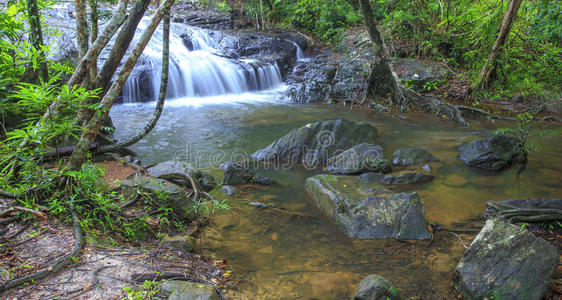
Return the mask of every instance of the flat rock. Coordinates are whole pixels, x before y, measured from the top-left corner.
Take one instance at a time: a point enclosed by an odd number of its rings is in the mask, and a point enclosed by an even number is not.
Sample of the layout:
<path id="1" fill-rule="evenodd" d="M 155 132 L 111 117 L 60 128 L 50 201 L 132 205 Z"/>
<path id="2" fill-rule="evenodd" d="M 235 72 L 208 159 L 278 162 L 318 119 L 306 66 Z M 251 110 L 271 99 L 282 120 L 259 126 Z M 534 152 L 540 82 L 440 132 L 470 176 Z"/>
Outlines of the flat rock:
<path id="1" fill-rule="evenodd" d="M 431 239 L 431 234 L 425 221 L 423 204 L 416 193 L 394 193 L 380 185 L 366 184 L 359 177 L 330 175 L 324 174 L 311 177 L 306 180 L 305 186 L 306 190 L 316 204 L 327 216 L 331 220 L 346 233 L 349 237 L 366 239 L 379 238 L 414 239 Z"/>
<path id="2" fill-rule="evenodd" d="M 389 172 L 391 169 L 390 163 L 386 158 L 381 146 L 364 143 L 356 145 L 341 153 L 328 158 L 326 172 L 333 174 L 339 174 L 343 175 L 354 174 L 358 174 L 368 172 Z"/>
<path id="3" fill-rule="evenodd" d="M 516 138 L 503 135 L 496 135 L 488 139 L 475 141 L 463 144 L 458 147 L 459 153 L 459 159 L 469 166 L 482 169 L 496 171 L 503 169 L 509 166 L 514 162 L 518 162 L 522 160 L 520 140 Z"/>
<path id="4" fill-rule="evenodd" d="M 275 183 L 275 181 L 267 177 L 257 174 L 255 170 L 251 169 L 249 163 L 243 162 L 239 162 L 229 161 L 220 165 L 220 168 L 224 170 L 224 177 L 221 183 L 224 185 L 238 185 L 251 184 L 266 185 L 270 185 Z"/>
<path id="5" fill-rule="evenodd" d="M 182 179 L 178 179 L 177 174 L 186 174 L 193 178 L 194 181 L 198 181 L 199 185 L 204 191 L 209 192 L 217 186 L 216 180 L 209 174 L 205 173 L 200 170 L 193 167 L 189 164 L 185 162 L 177 161 L 165 161 L 147 169 L 147 170 L 151 176 L 170 180 L 179 181 L 187 186 L 191 186 L 191 182 L 186 182 Z"/>
<path id="6" fill-rule="evenodd" d="M 185 219 L 190 219 L 194 216 L 189 207 L 193 204 L 191 200 L 187 198 L 185 193 L 181 186 L 163 179 L 146 176 L 140 176 L 134 179 L 124 181 L 121 185 L 121 189 L 122 193 L 125 198 L 130 198 L 135 196 L 139 193 L 146 193 L 157 206 L 164 208 L 172 208 L 173 212 L 179 217 Z"/>
<path id="7" fill-rule="evenodd" d="M 412 165 L 422 165 L 431 162 L 440 162 L 434 155 L 424 149 L 418 148 L 407 147 L 399 149 L 394 152 L 392 161 L 393 165 L 405 166 Z"/>
<path id="8" fill-rule="evenodd" d="M 293 130 L 288 134 L 278 139 L 264 149 L 259 150 L 252 154 L 252 158 L 261 161 L 274 161 L 286 164 L 296 164 L 301 163 L 307 166 L 319 166 L 325 163 L 328 158 L 340 151 L 344 151 L 356 145 L 363 143 L 373 144 L 378 134 L 378 129 L 370 124 L 342 119 L 336 119 L 307 124 L 307 125 Z"/>
<path id="9" fill-rule="evenodd" d="M 179 250 L 192 251 L 196 249 L 196 242 L 195 238 L 189 235 L 179 235 L 177 236 L 166 236 L 161 240 L 160 245 L 167 248 Z"/>
<path id="10" fill-rule="evenodd" d="M 454 273 L 453 282 L 455 289 L 467 299 L 521 299 L 538 300 L 542 298 L 551 280 L 552 275 L 559 262 L 559 255 L 557 250 L 550 244 L 544 240 L 537 237 L 520 226 L 511 224 L 495 219 L 489 219 L 472 243 L 455 269 Z"/>
<path id="11" fill-rule="evenodd" d="M 397 300 L 401 299 L 398 291 L 390 281 L 379 275 L 375 274 L 371 274 L 364 278 L 359 285 L 355 294 L 352 300 Z"/>

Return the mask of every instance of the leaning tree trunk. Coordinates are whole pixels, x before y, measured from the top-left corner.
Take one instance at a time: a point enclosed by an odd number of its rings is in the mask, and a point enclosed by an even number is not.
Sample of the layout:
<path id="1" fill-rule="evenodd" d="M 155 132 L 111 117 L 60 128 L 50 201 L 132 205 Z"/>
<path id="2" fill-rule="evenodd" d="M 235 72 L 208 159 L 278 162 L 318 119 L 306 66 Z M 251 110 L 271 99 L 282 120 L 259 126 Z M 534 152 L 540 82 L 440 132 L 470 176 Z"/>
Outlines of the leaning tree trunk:
<path id="1" fill-rule="evenodd" d="M 142 131 L 126 140 L 120 143 L 101 147 L 98 152 L 112 152 L 127 147 L 136 143 L 149 134 L 156 125 L 162 113 L 167 92 L 169 67 L 169 46 L 170 24 L 170 16 L 169 12 L 166 12 L 163 21 L 163 47 L 161 73 L 161 81 L 158 100 L 152 118 Z"/>
<path id="2" fill-rule="evenodd" d="M 97 0 L 89 0 L 90 13 L 91 33 L 91 43 L 93 44 L 97 39 L 99 31 L 98 23 L 99 17 L 97 4 Z M 93 60 L 95 61 L 92 61 L 92 66 L 90 70 L 90 80 L 94 80 L 97 76 L 97 60 Z"/>
<path id="3" fill-rule="evenodd" d="M 76 20 L 76 27 L 78 47 L 79 56 L 81 59 L 85 55 L 88 50 L 89 45 L 88 40 L 88 29 L 86 8 L 86 4 L 85 0 L 75 0 Z"/>
<path id="4" fill-rule="evenodd" d="M 104 120 L 108 117 L 110 110 L 132 71 L 132 70 L 151 38 L 158 25 L 166 12 L 168 12 L 175 0 L 166 0 L 153 15 L 150 22 L 124 64 L 112 85 L 101 101 L 101 106 L 88 122 L 83 131 L 74 151 L 69 160 L 67 166 L 70 170 L 79 170 L 85 160 L 88 151 L 95 138 L 99 133 Z"/>
<path id="5" fill-rule="evenodd" d="M 502 50 L 505 43 L 506 42 L 513 24 L 516 18 L 518 10 L 523 0 L 511 0 L 508 8 L 504 16 L 502 24 L 500 30 L 499 34 L 491 51 L 488 58 L 480 72 L 480 76 L 477 84 L 482 88 L 486 88 L 490 86 L 491 82 L 496 69 L 496 60 Z"/>
<path id="6" fill-rule="evenodd" d="M 34 48 L 38 51 L 39 55 L 38 59 L 39 63 L 39 72 L 31 72 L 34 74 L 38 75 L 40 79 L 45 83 L 48 79 L 48 67 L 47 62 L 43 48 L 43 40 L 41 24 L 38 5 L 36 0 L 28 0 L 26 4 L 27 13 L 29 21 L 30 29 L 30 33 L 31 43 Z M 35 77 L 33 81 L 38 77 L 34 76 Z"/>

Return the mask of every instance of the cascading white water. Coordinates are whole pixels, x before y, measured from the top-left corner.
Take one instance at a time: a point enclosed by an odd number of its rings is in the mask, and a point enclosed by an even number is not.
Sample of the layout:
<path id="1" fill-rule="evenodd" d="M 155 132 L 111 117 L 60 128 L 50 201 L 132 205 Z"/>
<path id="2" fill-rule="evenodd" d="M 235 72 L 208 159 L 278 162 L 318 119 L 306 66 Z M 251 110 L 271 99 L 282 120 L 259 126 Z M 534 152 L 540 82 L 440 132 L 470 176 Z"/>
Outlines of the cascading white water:
<path id="1" fill-rule="evenodd" d="M 212 40 L 207 31 L 199 28 L 173 23 L 171 27 L 170 40 L 170 62 L 167 98 L 194 97 L 204 97 L 231 94 L 240 94 L 252 91 L 266 90 L 278 87 L 282 82 L 280 71 L 276 64 L 254 59 L 234 59 L 220 56 L 218 47 Z M 122 102 L 127 103 L 152 101 L 156 99 L 160 83 L 162 43 L 163 37 L 162 32 L 159 28 L 154 34 L 143 54 L 143 59 L 137 66 L 123 89 Z M 148 20 L 144 19 L 139 25 L 139 31 L 144 30 L 148 24 Z M 187 43 L 180 36 L 189 36 Z"/>

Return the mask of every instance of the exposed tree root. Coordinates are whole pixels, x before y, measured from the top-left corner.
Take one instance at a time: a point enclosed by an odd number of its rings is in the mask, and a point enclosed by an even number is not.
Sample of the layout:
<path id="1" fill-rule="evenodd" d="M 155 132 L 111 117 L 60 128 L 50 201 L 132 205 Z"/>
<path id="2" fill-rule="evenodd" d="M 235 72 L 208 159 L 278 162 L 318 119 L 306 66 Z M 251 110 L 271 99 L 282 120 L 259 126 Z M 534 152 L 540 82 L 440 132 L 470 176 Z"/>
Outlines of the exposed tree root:
<path id="1" fill-rule="evenodd" d="M 47 215 L 45 213 L 35 210 L 23 207 L 17 206 L 12 206 L 7 209 L 1 212 L 0 213 L 0 217 L 3 217 L 11 213 L 16 211 L 20 211 L 30 213 L 35 215 L 43 219 L 47 219 Z"/>
<path id="2" fill-rule="evenodd" d="M 511 223 L 526 222 L 542 222 L 562 220 L 562 209 L 548 208 L 524 208 L 518 207 L 503 203 L 493 202 L 491 201 L 486 204 L 495 211 L 492 215 L 502 218 Z"/>
<path id="3" fill-rule="evenodd" d="M 17 195 L 10 193 L 0 190 L 0 196 L 3 197 L 13 199 L 17 199 L 18 197 Z"/>
<path id="4" fill-rule="evenodd" d="M 70 209 L 71 213 L 73 222 L 74 229 L 75 243 L 73 250 L 70 254 L 60 258 L 52 264 L 44 269 L 35 273 L 16 279 L 5 282 L 0 285 L 0 292 L 3 292 L 7 290 L 29 282 L 39 280 L 47 277 L 57 272 L 66 266 L 73 263 L 75 259 L 79 254 L 83 245 L 83 241 L 81 228 L 73 205 L 71 202 Z"/>

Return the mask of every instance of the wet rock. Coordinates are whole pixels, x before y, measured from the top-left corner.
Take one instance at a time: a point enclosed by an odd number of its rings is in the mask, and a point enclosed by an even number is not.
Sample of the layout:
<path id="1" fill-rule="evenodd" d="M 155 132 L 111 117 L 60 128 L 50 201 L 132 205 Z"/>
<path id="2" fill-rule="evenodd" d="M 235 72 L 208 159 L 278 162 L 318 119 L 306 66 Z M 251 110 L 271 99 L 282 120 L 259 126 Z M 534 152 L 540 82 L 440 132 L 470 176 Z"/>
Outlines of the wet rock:
<path id="1" fill-rule="evenodd" d="M 368 172 L 389 172 L 391 169 L 390 163 L 386 158 L 381 146 L 364 143 L 352 147 L 345 151 L 329 158 L 327 162 L 327 172 L 333 174 L 342 174 L 340 175 L 356 174 Z"/>
<path id="2" fill-rule="evenodd" d="M 359 285 L 356 293 L 353 298 L 353 300 L 399 300 L 400 296 L 398 290 L 394 287 L 392 283 L 383 277 L 379 275 L 375 274 L 371 274 L 364 278 Z"/>
<path id="3" fill-rule="evenodd" d="M 545 109 L 546 111 L 551 113 L 558 114 L 562 113 L 562 99 L 558 98 L 559 99 L 554 98 L 549 100 L 545 103 Z"/>
<path id="4" fill-rule="evenodd" d="M 153 203 L 162 208 L 172 208 L 174 214 L 181 218 L 188 220 L 195 217 L 189 208 L 192 204 L 192 200 L 188 199 L 182 187 L 167 180 L 146 176 L 140 176 L 134 179 L 124 181 L 121 185 L 122 194 L 127 199 L 135 196 L 139 193 L 145 193 L 152 199 Z"/>
<path id="5" fill-rule="evenodd" d="M 402 193 L 396 194 L 381 186 L 365 184 L 357 177 L 329 175 L 324 174 L 308 178 L 305 184 L 306 190 L 319 208 L 351 238 L 361 238 L 365 239 L 380 238 L 413 239 L 430 239 L 431 235 L 424 218 L 424 210 L 423 205 L 417 193 Z"/>
<path id="6" fill-rule="evenodd" d="M 383 177 L 380 182 L 384 184 L 390 184 L 394 185 L 401 184 L 417 184 L 426 183 L 430 181 L 434 178 L 432 175 L 423 174 L 408 172 L 404 173 L 390 174 Z"/>
<path id="7" fill-rule="evenodd" d="M 177 176 L 177 174 L 186 174 L 193 178 L 193 180 L 198 182 L 201 188 L 206 192 L 213 190 L 217 185 L 216 181 L 211 175 L 193 167 L 189 164 L 185 162 L 177 161 L 165 161 L 147 169 L 150 175 L 154 177 L 159 177 L 165 179 L 177 181 L 187 185 L 187 186 L 191 186 L 191 182 L 185 182 L 185 180 Z"/>
<path id="8" fill-rule="evenodd" d="M 174 12 L 172 19 L 173 22 L 185 24 L 206 29 L 221 30 L 228 30 L 233 28 L 233 23 L 229 14 L 214 10 L 199 9 L 188 3 L 181 1 L 174 3 L 172 9 Z"/>
<path id="9" fill-rule="evenodd" d="M 251 184 L 266 185 L 270 185 L 275 183 L 275 181 L 267 177 L 257 174 L 255 170 L 251 169 L 248 163 L 240 162 L 229 161 L 220 165 L 221 169 L 225 170 L 224 174 L 224 178 L 221 183 L 224 185 L 238 185 Z"/>
<path id="10" fill-rule="evenodd" d="M 425 164 L 424 166 L 423 164 L 422 170 L 428 173 L 431 172 L 431 166 L 429 164 Z"/>
<path id="11" fill-rule="evenodd" d="M 522 150 L 520 145 L 521 141 L 516 138 L 503 135 L 497 135 L 485 140 L 478 140 L 464 144 L 458 147 L 460 153 L 459 158 L 469 166 L 482 169 L 497 171 L 505 168 L 509 166 L 514 162 L 519 162 L 523 161 Z"/>
<path id="12" fill-rule="evenodd" d="M 269 205 L 259 202 L 249 202 L 248 204 L 255 207 L 262 208 L 266 208 L 270 207 Z"/>
<path id="13" fill-rule="evenodd" d="M 167 236 L 163 238 L 162 239 L 160 243 L 161 246 L 166 247 L 172 249 L 190 251 L 194 251 L 196 248 L 197 243 L 194 237 L 193 237 L 189 235 L 180 235 L 178 236 L 172 236 L 174 237 Z"/>
<path id="14" fill-rule="evenodd" d="M 186 281 L 172 280 L 167 280 L 160 285 L 161 293 L 165 295 L 169 295 L 167 300 L 218 300 L 220 299 L 217 294 L 214 287 L 208 284 L 197 283 L 193 282 Z"/>
<path id="15" fill-rule="evenodd" d="M 393 165 L 403 166 L 414 165 L 420 165 L 431 162 L 440 162 L 434 155 L 427 151 L 423 149 L 417 148 L 407 147 L 399 149 L 394 152 L 392 161 Z"/>
<path id="16" fill-rule="evenodd" d="M 537 237 L 520 226 L 510 224 L 494 219 L 489 219 L 454 270 L 453 284 L 456 290 L 468 299 L 481 299 L 491 297 L 495 299 L 534 299 L 538 300 L 542 298 L 551 280 L 551 276 L 559 261 L 558 251 L 550 244 L 544 240 Z"/>
<path id="17" fill-rule="evenodd" d="M 283 163 L 295 164 L 300 163 L 309 166 L 318 166 L 326 162 L 327 159 L 338 151 L 342 151 L 358 144 L 365 143 L 373 144 L 378 134 L 377 128 L 369 124 L 361 122 L 355 122 L 343 119 L 336 119 L 307 124 L 307 125 L 297 129 L 293 129 L 290 133 L 278 139 L 266 148 L 259 150 L 252 154 L 252 158 L 261 161 L 270 161 L 274 160 Z"/>
<path id="18" fill-rule="evenodd" d="M 438 86 L 442 82 L 450 77 L 451 73 L 444 65 L 434 62 L 423 61 L 411 58 L 393 58 L 392 61 L 394 70 L 402 81 L 410 82 L 408 83 L 417 89 L 432 89 Z"/>
<path id="19" fill-rule="evenodd" d="M 232 186 L 228 185 L 225 185 L 221 187 L 221 189 L 224 193 L 228 195 L 232 195 L 238 192 L 238 189 Z"/>

